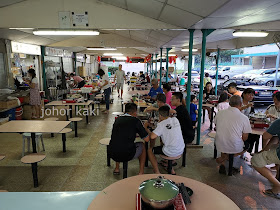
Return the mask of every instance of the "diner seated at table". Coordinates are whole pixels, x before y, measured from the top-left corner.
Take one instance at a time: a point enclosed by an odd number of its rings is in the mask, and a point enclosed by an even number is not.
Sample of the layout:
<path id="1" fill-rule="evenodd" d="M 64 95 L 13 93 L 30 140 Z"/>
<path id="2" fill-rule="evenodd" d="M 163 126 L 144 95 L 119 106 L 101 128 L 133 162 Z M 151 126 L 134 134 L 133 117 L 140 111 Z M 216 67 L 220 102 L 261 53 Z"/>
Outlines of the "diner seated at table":
<path id="1" fill-rule="evenodd" d="M 181 94 L 183 94 L 183 98 L 182 103 L 185 107 L 186 105 L 186 98 L 188 94 L 187 93 L 187 83 L 185 86 L 185 91 Z M 194 90 L 193 84 L 191 84 L 190 96 L 191 95 L 195 95 Z"/>
<path id="2" fill-rule="evenodd" d="M 154 171 L 154 173 L 159 174 L 160 174 L 157 161 L 155 154 L 161 154 L 170 157 L 176 157 L 183 154 L 184 148 L 185 146 L 180 124 L 179 120 L 177 118 L 173 117 L 169 117 L 169 113 L 170 109 L 168 106 L 163 106 L 159 108 L 159 117 L 160 121 L 157 126 L 155 130 L 152 132 L 148 129 L 148 122 L 144 125 L 146 130 L 149 134 L 151 139 L 156 139 L 157 137 L 161 137 L 163 145 L 155 147 L 151 147 L 148 149 L 148 153 L 149 159 L 153 167 Z M 171 173 L 174 175 L 176 174 L 173 168 Z"/>
<path id="3" fill-rule="evenodd" d="M 243 154 L 247 149 L 248 146 L 246 142 L 248 136 L 252 131 L 249 119 L 245 115 L 240 112 L 242 105 L 242 98 L 236 95 L 231 97 L 229 102 L 230 106 L 228 109 L 219 111 L 216 116 L 215 120 L 216 128 L 216 133 L 215 142 L 217 150 L 221 152 L 221 156 L 215 160 L 220 164 L 219 173 L 226 174 L 225 162 L 228 158 L 228 154 L 233 154 L 236 156 Z M 233 171 L 236 172 L 236 169 Z"/>
<path id="4" fill-rule="evenodd" d="M 137 105 L 133 103 L 129 103 L 125 105 L 125 114 L 118 117 L 114 122 L 112 131 L 111 140 L 109 144 L 108 151 L 111 158 L 116 162 L 116 166 L 113 173 L 116 175 L 120 175 L 120 170 L 119 168 L 120 162 L 129 161 L 138 158 L 140 167 L 139 170 L 139 174 L 144 174 L 144 168 L 146 157 L 146 152 L 144 144 L 141 142 L 134 143 L 137 133 L 146 143 L 150 140 L 149 136 L 142 124 L 142 123 L 137 117 Z"/>
<path id="5" fill-rule="evenodd" d="M 166 97 L 166 104 L 167 104 L 173 109 L 177 108 L 173 106 L 171 104 L 172 93 L 171 90 L 171 85 L 167 83 L 163 85 L 163 91 Z"/>
<path id="6" fill-rule="evenodd" d="M 208 100 L 211 95 L 213 95 L 214 97 L 215 93 L 215 92 L 212 86 L 212 83 L 211 82 L 207 82 L 204 88 L 203 93 L 203 100 L 206 101 Z M 204 110 L 205 108 L 208 112 L 208 115 L 210 121 L 211 119 L 211 113 L 212 111 L 210 107 L 205 107 Z"/>
<path id="7" fill-rule="evenodd" d="M 156 100 L 156 97 L 158 93 L 163 93 L 163 90 L 161 88 L 160 86 L 159 88 L 158 81 L 157 79 L 152 79 L 151 84 L 152 84 L 152 88 L 150 90 L 148 94 L 148 96 L 146 96 L 146 98 L 154 100 Z"/>
<path id="8" fill-rule="evenodd" d="M 228 101 L 228 97 L 227 93 L 223 92 L 219 97 L 218 104 L 216 108 L 217 108 L 217 112 L 223 110 L 228 109 L 230 106 Z"/>
<path id="9" fill-rule="evenodd" d="M 280 146 L 279 142 L 280 130 L 280 119 L 276 119 L 268 129 L 262 136 L 263 140 L 267 143 L 263 149 L 260 153 L 254 155 L 251 161 L 252 162 L 252 166 L 263 176 L 269 180 L 272 185 L 272 189 L 268 189 L 263 192 L 265 195 L 280 199 L 280 188 L 279 175 L 280 153 Z M 277 171 L 276 178 L 272 173 L 266 166 L 267 165 L 274 164 L 272 163 L 276 164 L 276 169 Z M 279 137 L 274 137 L 277 136 Z"/>
<path id="10" fill-rule="evenodd" d="M 229 84 L 227 88 L 228 88 L 228 92 L 226 91 L 225 91 L 228 95 L 230 97 L 234 95 L 242 96 L 241 95 L 242 93 L 241 92 L 237 90 L 237 84 L 233 82 Z"/>
<path id="11" fill-rule="evenodd" d="M 255 90 L 251 88 L 248 88 L 244 90 L 242 94 L 242 98 L 243 100 L 241 110 L 242 113 L 249 118 L 249 115 L 252 113 L 254 113 L 254 105 L 253 101 L 255 94 Z M 247 152 L 251 153 L 253 149 L 255 142 L 259 140 L 260 136 L 256 134 L 252 134 L 250 133 L 247 140 L 249 147 L 247 151 Z M 246 157 L 242 157 L 245 159 L 246 161 Z"/>
<path id="12" fill-rule="evenodd" d="M 277 92 L 273 94 L 273 98 L 274 104 L 271 105 L 267 108 L 265 113 L 270 120 L 271 122 L 275 121 L 275 120 L 280 118 L 280 92 Z"/>
<path id="13" fill-rule="evenodd" d="M 176 113 L 176 118 L 179 120 L 183 137 L 185 145 L 186 144 L 191 144 L 194 139 L 195 134 L 195 130 L 193 128 L 193 123 L 190 115 L 188 112 L 188 111 L 185 106 L 182 105 L 182 100 L 183 96 L 181 92 L 174 92 L 172 98 L 172 105 L 176 107 L 175 109 Z M 194 97 L 196 96 L 191 96 Z"/>

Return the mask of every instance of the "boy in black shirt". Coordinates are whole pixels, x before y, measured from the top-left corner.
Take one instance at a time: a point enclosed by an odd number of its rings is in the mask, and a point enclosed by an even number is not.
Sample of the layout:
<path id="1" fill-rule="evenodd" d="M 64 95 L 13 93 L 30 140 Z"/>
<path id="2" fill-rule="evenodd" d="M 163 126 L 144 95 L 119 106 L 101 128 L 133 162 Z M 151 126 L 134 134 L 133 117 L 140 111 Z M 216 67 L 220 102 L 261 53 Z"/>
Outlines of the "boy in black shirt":
<path id="1" fill-rule="evenodd" d="M 146 151 L 143 143 L 139 142 L 134 144 L 137 132 L 144 141 L 149 142 L 149 136 L 141 122 L 137 117 L 137 108 L 136 104 L 132 103 L 128 103 L 125 107 L 125 114 L 117 118 L 114 123 L 110 142 L 108 151 L 111 158 L 116 161 L 116 167 L 113 174 L 120 174 L 119 166 L 119 162 L 129 161 L 138 157 L 140 166 L 139 174 L 144 174 L 144 167 L 146 155 Z"/>

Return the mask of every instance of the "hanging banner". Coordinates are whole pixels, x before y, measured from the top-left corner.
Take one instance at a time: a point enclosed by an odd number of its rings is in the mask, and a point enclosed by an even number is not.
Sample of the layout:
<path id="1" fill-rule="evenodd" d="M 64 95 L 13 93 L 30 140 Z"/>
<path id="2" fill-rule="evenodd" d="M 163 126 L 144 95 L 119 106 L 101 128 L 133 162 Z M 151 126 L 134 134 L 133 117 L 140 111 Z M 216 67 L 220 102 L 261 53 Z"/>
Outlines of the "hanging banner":
<path id="1" fill-rule="evenodd" d="M 45 55 L 48 56 L 52 56 L 63 57 L 64 55 L 64 51 L 63 49 L 59 49 L 47 47 L 45 47 Z"/>

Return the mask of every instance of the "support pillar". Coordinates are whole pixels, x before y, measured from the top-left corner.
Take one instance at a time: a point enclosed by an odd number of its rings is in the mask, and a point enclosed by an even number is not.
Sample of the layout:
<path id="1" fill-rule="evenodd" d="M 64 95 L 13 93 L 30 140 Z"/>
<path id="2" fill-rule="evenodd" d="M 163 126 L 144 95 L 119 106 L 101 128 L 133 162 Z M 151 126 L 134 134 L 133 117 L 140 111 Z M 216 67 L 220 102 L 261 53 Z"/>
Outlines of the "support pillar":
<path id="1" fill-rule="evenodd" d="M 189 51 L 188 68 L 188 73 L 187 90 L 186 107 L 189 113 L 190 113 L 190 101 L 191 95 L 190 97 L 191 87 L 191 77 L 192 65 L 192 61 L 193 55 L 192 57 L 193 49 L 193 37 L 195 29 L 189 29 L 190 36 L 189 41 Z"/>
<path id="2" fill-rule="evenodd" d="M 278 71 L 279 67 L 280 55 L 280 49 L 279 49 L 276 61 L 276 69 L 275 76 L 274 87 L 276 87 L 278 78 Z"/>
<path id="3" fill-rule="evenodd" d="M 160 86 L 161 88 L 162 80 L 162 52 L 163 48 L 160 48 Z"/>
<path id="4" fill-rule="evenodd" d="M 203 29 L 201 30 L 203 34 L 202 41 L 202 46 L 201 59 L 201 63 L 200 80 L 200 84 L 199 99 L 199 103 L 198 118 L 197 135 L 197 140 L 196 144 L 198 145 L 200 144 L 201 130 L 201 125 L 202 109 L 203 93 L 203 89 L 204 71 L 205 64 L 206 50 L 206 37 L 214 31 L 214 29 Z"/>
<path id="5" fill-rule="evenodd" d="M 41 46 L 41 54 L 42 70 L 43 85 L 43 89 L 46 93 L 47 89 L 46 77 L 45 66 L 45 58 L 44 60 L 45 54 L 45 46 Z"/>
<path id="6" fill-rule="evenodd" d="M 171 49 L 172 48 L 166 48 L 166 77 L 165 75 L 166 79 L 166 84 L 168 81 L 168 72 L 169 74 L 168 69 L 168 64 L 169 60 L 168 53 Z"/>
<path id="7" fill-rule="evenodd" d="M 215 94 L 217 97 L 217 90 L 218 76 L 219 61 L 220 54 L 220 50 L 218 47 L 217 51 L 216 64 L 216 75 L 215 80 L 216 78 L 215 83 Z"/>

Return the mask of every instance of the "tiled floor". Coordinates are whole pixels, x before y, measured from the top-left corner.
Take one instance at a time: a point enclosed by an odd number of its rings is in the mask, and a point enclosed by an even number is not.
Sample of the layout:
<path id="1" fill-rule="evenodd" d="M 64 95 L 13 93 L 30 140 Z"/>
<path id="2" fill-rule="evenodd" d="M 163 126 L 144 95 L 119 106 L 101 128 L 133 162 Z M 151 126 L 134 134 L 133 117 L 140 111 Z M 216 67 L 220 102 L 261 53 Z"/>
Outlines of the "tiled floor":
<path id="1" fill-rule="evenodd" d="M 46 150 L 46 159 L 39 163 L 38 171 L 39 183 L 39 188 L 33 189 L 31 166 L 20 163 L 22 147 L 22 137 L 18 134 L 0 134 L 0 154 L 6 154 L 6 158 L 0 162 L 0 189 L 17 192 L 41 191 L 45 192 L 62 191 L 99 191 L 111 184 L 121 179 L 123 175 L 117 176 L 112 175 L 113 167 L 106 167 L 106 147 L 98 144 L 100 139 L 106 137 L 110 137 L 112 127 L 114 120 L 114 116 L 101 114 L 98 116 L 90 117 L 90 124 L 86 125 L 85 120 L 78 123 L 79 131 L 79 137 L 75 138 L 73 132 L 67 135 L 67 153 L 62 153 L 62 147 L 61 136 L 56 134 L 54 138 L 50 138 L 50 135 L 44 135 L 44 139 Z M 197 180 L 207 184 L 215 188 L 223 193 L 233 200 L 241 209 L 280 209 L 280 200 L 268 197 L 261 193 L 262 190 L 270 187 L 270 183 L 249 166 L 249 163 L 237 158 L 234 162 L 240 165 L 241 173 L 230 177 L 219 174 L 217 165 L 213 157 L 213 139 L 207 136 L 209 124 L 207 121 L 202 127 L 202 134 L 201 143 L 204 148 L 187 148 L 187 164 L 185 168 L 181 167 L 179 163 L 175 168 L 177 175 L 183 176 Z M 133 176 L 138 174 L 138 163 L 136 159 L 128 163 L 128 176 Z M 121 102 L 117 97 L 116 91 L 114 93 L 115 102 L 111 107 L 110 112 L 121 110 Z M 151 165 L 145 169 L 145 173 L 153 173 Z M 130 96 L 126 93 L 125 98 Z M 165 173 L 162 168 L 160 172 Z"/>

